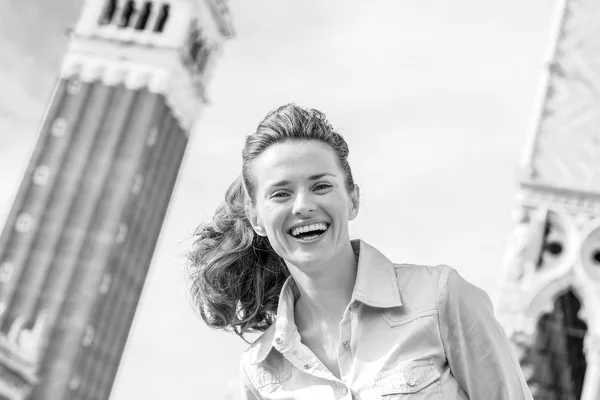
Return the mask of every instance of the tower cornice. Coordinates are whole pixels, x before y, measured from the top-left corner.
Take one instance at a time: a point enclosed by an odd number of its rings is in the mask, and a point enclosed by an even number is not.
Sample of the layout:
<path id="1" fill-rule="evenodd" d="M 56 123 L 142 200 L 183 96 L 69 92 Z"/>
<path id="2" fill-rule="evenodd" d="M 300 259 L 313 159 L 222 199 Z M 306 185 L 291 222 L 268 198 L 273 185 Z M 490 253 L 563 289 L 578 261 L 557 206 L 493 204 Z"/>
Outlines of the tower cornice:
<path id="1" fill-rule="evenodd" d="M 219 53 L 224 40 L 233 36 L 228 9 L 225 2 L 214 0 L 170 0 L 156 1 L 88 0 L 83 12 L 72 33 L 61 69 L 60 78 L 75 79 L 87 82 L 98 81 L 111 86 L 123 85 L 130 89 L 146 88 L 152 92 L 164 95 L 183 129 L 188 133 L 199 115 L 203 104 L 208 102 L 205 87 L 214 57 Z"/>
<path id="2" fill-rule="evenodd" d="M 69 44 L 69 49 L 64 58 L 60 71 L 60 77 L 66 79 L 75 79 L 85 82 L 92 82 L 97 81 L 110 86 L 123 85 L 129 89 L 136 90 L 145 88 L 152 92 L 164 95 L 166 100 L 183 129 L 188 133 L 198 117 L 202 105 L 208 102 L 205 92 L 203 80 L 190 74 L 181 61 L 179 50 L 172 48 L 156 48 L 148 49 L 139 45 L 128 47 L 119 46 L 100 39 L 92 39 L 73 36 Z"/>
<path id="3" fill-rule="evenodd" d="M 574 214 L 578 214 L 583 212 L 592 215 L 596 215 L 600 213 L 600 193 L 582 191 L 574 188 L 560 187 L 529 181 L 524 181 L 520 183 L 519 202 L 526 206 L 538 207 L 543 206 L 560 210 L 564 210 Z"/>

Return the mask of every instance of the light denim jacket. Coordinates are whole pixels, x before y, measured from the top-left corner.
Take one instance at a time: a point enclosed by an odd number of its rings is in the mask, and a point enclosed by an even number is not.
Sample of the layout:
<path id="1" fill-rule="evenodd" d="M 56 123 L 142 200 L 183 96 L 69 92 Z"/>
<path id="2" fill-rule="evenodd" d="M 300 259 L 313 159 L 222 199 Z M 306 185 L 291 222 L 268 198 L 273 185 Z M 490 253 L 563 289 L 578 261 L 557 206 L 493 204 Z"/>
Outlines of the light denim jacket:
<path id="1" fill-rule="evenodd" d="M 465 280 L 449 266 L 432 267 L 392 263 L 380 252 L 363 241 L 352 241 L 353 246 L 359 254 L 357 277 L 351 302 L 346 309 L 341 322 L 338 356 L 341 379 L 336 378 L 301 341 L 294 319 L 294 282 L 290 277 L 283 286 L 278 306 L 276 322 L 243 353 L 241 361 L 242 399 L 281 399 L 315 400 L 320 399 L 368 400 L 372 399 L 517 400 L 533 400 L 522 372 L 503 330 L 494 317 L 491 300 L 485 292 Z"/>

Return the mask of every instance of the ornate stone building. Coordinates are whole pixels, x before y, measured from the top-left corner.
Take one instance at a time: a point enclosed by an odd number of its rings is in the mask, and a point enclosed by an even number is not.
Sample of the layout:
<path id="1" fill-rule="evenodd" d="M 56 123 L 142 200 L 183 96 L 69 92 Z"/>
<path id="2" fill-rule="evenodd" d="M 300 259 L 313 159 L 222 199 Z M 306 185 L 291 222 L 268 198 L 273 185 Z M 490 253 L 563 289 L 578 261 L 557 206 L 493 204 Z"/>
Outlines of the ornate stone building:
<path id="1" fill-rule="evenodd" d="M 552 49 L 544 78 L 537 117 L 522 165 L 514 234 L 505 262 L 505 274 L 500 295 L 497 302 L 497 315 L 515 344 L 527 379 L 536 400 L 573 399 L 600 400 L 600 30 L 600 0 L 559 0 L 558 18 Z"/>
<path id="2" fill-rule="evenodd" d="M 72 32 L 56 86 L 27 169 L 0 237 L 0 399 L 104 399 L 108 398 L 187 144 L 190 130 L 206 101 L 205 86 L 216 57 L 225 39 L 233 35 L 228 9 L 224 0 L 172 0 L 150 1 L 86 0 L 80 17 Z"/>

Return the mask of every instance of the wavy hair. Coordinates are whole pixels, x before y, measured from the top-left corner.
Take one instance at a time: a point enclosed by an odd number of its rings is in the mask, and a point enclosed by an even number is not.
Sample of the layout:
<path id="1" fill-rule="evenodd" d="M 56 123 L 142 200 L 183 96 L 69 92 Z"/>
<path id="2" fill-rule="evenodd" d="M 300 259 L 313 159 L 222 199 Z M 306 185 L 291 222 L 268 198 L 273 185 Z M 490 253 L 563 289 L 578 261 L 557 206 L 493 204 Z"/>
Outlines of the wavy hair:
<path id="1" fill-rule="evenodd" d="M 354 180 L 347 160 L 349 151 L 347 144 L 343 137 L 335 131 L 322 112 L 312 109 L 302 108 L 293 104 L 287 104 L 269 113 L 260 123 L 255 133 L 247 136 L 242 154 L 242 173 L 230 186 L 225 195 L 225 200 L 217 209 L 211 221 L 201 224 L 194 233 L 193 250 L 189 253 L 188 274 L 190 281 L 192 299 L 206 324 L 213 327 L 232 331 L 244 339 L 244 334 L 251 332 L 264 332 L 274 321 L 281 289 L 289 273 L 284 261 L 273 249 L 268 239 L 255 233 L 246 215 L 246 206 L 255 204 L 253 181 L 250 170 L 251 162 L 273 144 L 292 141 L 316 140 L 326 144 L 333 150 L 344 174 L 346 188 L 350 194 L 354 187 Z"/>

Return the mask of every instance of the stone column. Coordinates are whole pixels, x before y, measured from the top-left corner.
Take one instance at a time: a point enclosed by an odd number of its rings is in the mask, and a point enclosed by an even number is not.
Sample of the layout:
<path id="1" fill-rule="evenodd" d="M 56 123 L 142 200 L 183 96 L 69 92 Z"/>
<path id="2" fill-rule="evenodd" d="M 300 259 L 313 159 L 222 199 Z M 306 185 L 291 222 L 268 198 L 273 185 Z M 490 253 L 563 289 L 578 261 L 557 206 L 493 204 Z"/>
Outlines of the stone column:
<path id="1" fill-rule="evenodd" d="M 600 398 L 600 335 L 589 332 L 585 339 L 584 346 L 584 350 L 586 357 L 586 363 L 587 363 L 583 389 L 582 393 L 581 400 L 596 400 Z"/>

